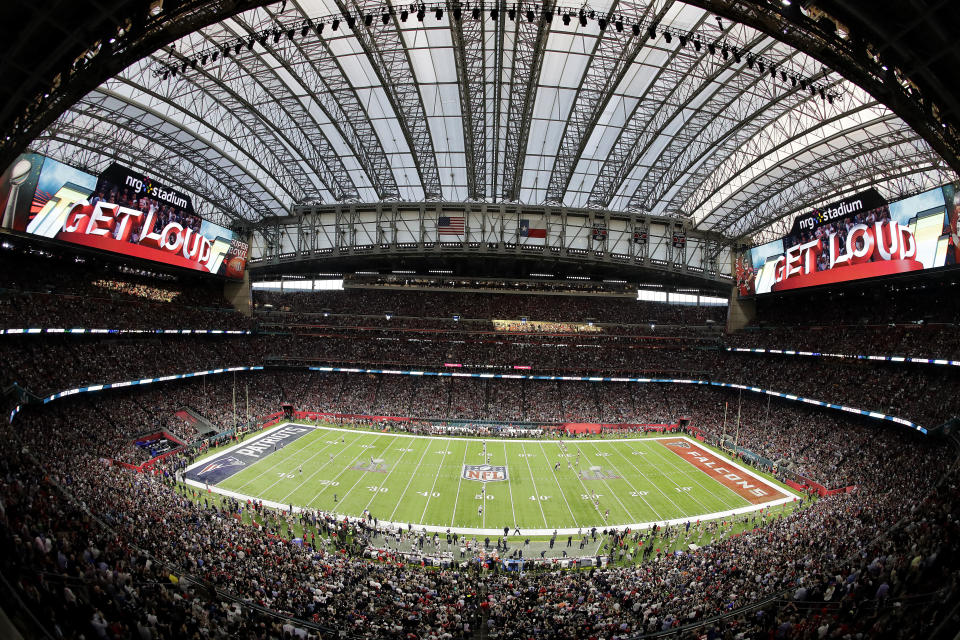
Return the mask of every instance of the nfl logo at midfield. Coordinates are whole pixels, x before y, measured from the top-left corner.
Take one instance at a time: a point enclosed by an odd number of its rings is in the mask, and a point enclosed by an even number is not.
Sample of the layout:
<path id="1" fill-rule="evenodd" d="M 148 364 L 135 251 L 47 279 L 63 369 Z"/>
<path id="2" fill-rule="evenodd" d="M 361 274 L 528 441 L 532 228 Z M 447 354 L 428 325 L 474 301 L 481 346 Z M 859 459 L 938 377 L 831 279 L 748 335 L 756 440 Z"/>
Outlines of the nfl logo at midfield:
<path id="1" fill-rule="evenodd" d="M 482 465 L 463 465 L 462 476 L 463 479 L 483 482 L 488 482 L 503 481 L 507 480 L 507 466 L 495 466 L 484 464 Z"/>

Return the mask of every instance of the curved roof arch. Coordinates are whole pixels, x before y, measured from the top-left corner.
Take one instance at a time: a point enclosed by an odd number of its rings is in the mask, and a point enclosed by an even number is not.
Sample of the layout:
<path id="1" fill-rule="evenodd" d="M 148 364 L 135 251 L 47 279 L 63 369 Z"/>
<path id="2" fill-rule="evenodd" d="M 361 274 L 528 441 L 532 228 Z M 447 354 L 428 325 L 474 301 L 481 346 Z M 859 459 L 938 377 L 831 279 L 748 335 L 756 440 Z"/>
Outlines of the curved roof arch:
<path id="1" fill-rule="evenodd" d="M 208 206 L 216 221 L 254 224 L 303 204 L 394 201 L 482 202 L 606 209 L 675 217 L 700 230 L 720 233 L 732 241 L 776 235 L 792 214 L 858 188 L 875 186 L 891 200 L 958 178 L 955 172 L 924 138 L 891 109 L 813 57 L 755 27 L 721 18 L 699 6 L 673 0 L 631 1 L 603 0 L 584 10 L 533 3 L 512 5 L 446 2 L 413 6 L 356 0 L 291 0 L 246 10 L 190 32 L 120 71 L 67 109 L 35 138 L 32 149 L 91 170 L 113 157 L 166 173 Z"/>

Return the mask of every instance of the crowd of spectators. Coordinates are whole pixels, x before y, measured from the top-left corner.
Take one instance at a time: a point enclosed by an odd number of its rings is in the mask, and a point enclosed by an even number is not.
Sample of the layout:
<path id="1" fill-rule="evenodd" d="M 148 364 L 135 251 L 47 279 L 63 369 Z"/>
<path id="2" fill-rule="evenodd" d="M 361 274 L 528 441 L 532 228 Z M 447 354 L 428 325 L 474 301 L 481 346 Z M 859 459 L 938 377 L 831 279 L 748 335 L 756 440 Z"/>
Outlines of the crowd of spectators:
<path id="1" fill-rule="evenodd" d="M 444 291 L 398 291 L 374 289 L 346 289 L 341 291 L 287 292 L 256 291 L 254 295 L 255 310 L 273 313 L 351 315 L 390 315 L 406 317 L 451 319 L 456 315 L 464 319 L 490 319 L 519 320 L 523 317 L 538 321 L 581 323 L 591 320 L 600 323 L 635 324 L 705 325 L 708 321 L 723 324 L 727 308 L 714 306 L 679 305 L 639 301 L 633 296 L 575 295 L 549 295 Z"/>
<path id="2" fill-rule="evenodd" d="M 173 484 L 169 477 L 129 473 L 98 461 L 110 431 L 103 429 L 103 407 L 116 401 L 136 401 L 140 390 L 104 395 L 102 407 L 81 396 L 25 411 L 0 439 L 0 483 L 4 500 L 0 516 L 0 536 L 8 552 L 0 558 L 6 577 L 39 626 L 64 637 L 307 637 L 313 624 L 350 638 L 473 638 L 477 632 L 493 638 L 624 637 L 670 629 L 724 615 L 692 635 L 795 638 L 840 636 L 917 637 L 929 635 L 957 596 L 958 559 L 948 551 L 958 542 L 956 452 L 945 443 L 913 436 L 905 430 L 839 422 L 833 426 L 849 436 L 834 443 L 845 455 L 846 473 L 857 491 L 823 498 L 785 515 L 771 511 L 745 531 L 689 553 L 665 554 L 655 549 L 677 531 L 617 531 L 612 548 L 642 549 L 645 563 L 585 571 L 560 570 L 553 565 L 520 573 L 483 569 L 472 557 L 447 569 L 430 570 L 384 549 L 385 536 L 403 535 L 364 521 L 336 521 L 328 514 L 309 512 L 296 515 L 304 535 L 294 541 L 287 527 L 246 525 L 240 516 L 255 504 L 211 501 L 208 496 Z M 697 397 L 660 387 L 661 401 L 677 394 L 679 407 L 702 404 Z M 773 593 L 779 598 L 741 615 L 738 609 Z M 272 386 L 293 389 L 301 383 L 285 375 Z M 276 513 L 265 520 L 272 524 L 295 519 Z M 760 410 L 741 410 L 742 424 Z M 860 434 L 868 434 L 870 447 L 864 452 Z M 201 381 L 171 384 L 196 389 Z M 798 420 L 796 429 L 805 429 L 811 420 Z M 716 401 L 704 413 L 718 413 Z"/>
<path id="3" fill-rule="evenodd" d="M 301 368 L 322 365 L 375 369 L 399 369 L 510 374 L 688 378 L 745 384 L 902 417 L 926 427 L 936 427 L 960 412 L 960 397 L 953 393 L 960 372 L 948 366 L 731 352 L 698 340 L 674 339 L 567 337 L 525 337 L 516 341 L 476 340 L 469 336 L 380 331 L 359 333 L 234 336 L 132 336 L 117 338 L 70 336 L 6 336 L 0 355 L 0 389 L 14 382 L 39 396 L 78 386 L 236 366 L 275 365 Z M 530 418 L 575 421 L 588 409 L 600 422 L 619 413 L 627 420 L 630 413 L 624 405 L 607 406 L 601 395 L 568 409 L 551 400 L 551 393 L 537 399 L 520 385 L 505 397 L 486 402 L 498 419 Z M 397 403 L 389 398 L 392 386 L 378 396 L 379 379 L 371 378 L 369 383 L 347 389 L 337 401 L 373 414 Z M 458 384 L 422 381 L 420 393 L 445 407 Z M 479 402 L 478 394 L 457 392 L 456 403 Z M 407 408 L 406 412 L 429 411 L 431 407 Z M 536 408 L 537 403 L 547 403 L 543 413 Z M 407 403 L 412 394 L 400 392 Z"/>
<path id="4" fill-rule="evenodd" d="M 100 456 L 134 464 L 145 462 L 143 449 L 132 445 L 137 436 L 165 431 L 183 443 L 193 443 L 212 434 L 247 428 L 290 404 L 294 410 L 329 414 L 328 420 L 353 424 L 372 424 L 381 418 L 413 419 L 409 424 L 442 429 L 472 424 L 471 429 L 538 428 L 556 429 L 565 423 L 597 423 L 613 433 L 622 425 L 673 425 L 684 419 L 713 442 L 732 450 L 736 447 L 753 452 L 784 478 L 810 480 L 834 489 L 852 485 L 850 464 L 871 453 L 871 427 L 848 428 L 845 416 L 783 401 L 768 402 L 759 396 L 705 387 L 690 387 L 667 384 L 591 383 L 587 382 L 448 378 L 285 371 L 276 370 L 188 379 L 137 392 L 114 391 L 83 395 L 85 406 L 102 417 L 104 433 L 96 441 L 110 445 L 95 452 Z"/>
<path id="5" fill-rule="evenodd" d="M 0 255 L 0 328 L 32 328 L 167 329 L 251 329 L 251 321 L 235 311 L 223 296 L 223 283 L 215 280 L 158 273 L 90 258 L 56 254 L 37 250 L 26 251 L 3 249 Z"/>
<path id="6" fill-rule="evenodd" d="M 724 345 L 732 347 L 789 350 L 854 356 L 861 355 L 877 355 L 960 360 L 960 330 L 955 324 L 894 324 L 890 325 L 869 325 L 786 327 L 781 326 L 749 327 L 724 337 Z"/>

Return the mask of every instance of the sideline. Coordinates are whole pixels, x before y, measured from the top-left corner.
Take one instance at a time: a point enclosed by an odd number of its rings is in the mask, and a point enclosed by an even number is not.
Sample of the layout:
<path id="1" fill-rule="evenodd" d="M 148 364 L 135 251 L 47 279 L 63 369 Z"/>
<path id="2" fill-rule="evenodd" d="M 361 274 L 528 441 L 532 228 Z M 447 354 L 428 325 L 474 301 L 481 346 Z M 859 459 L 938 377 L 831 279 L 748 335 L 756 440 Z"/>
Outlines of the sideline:
<path id="1" fill-rule="evenodd" d="M 791 503 L 801 496 L 777 484 L 777 488 L 785 492 L 787 497 L 729 510 L 705 514 L 691 514 L 685 517 L 647 522 L 611 525 L 596 523 L 597 528 L 607 528 L 639 530 L 648 529 L 655 525 L 680 525 L 692 520 L 711 520 L 731 517 Z M 503 528 L 476 528 L 429 525 L 379 520 L 380 528 L 405 529 L 435 533 L 455 532 L 470 535 L 502 535 Z M 238 448 L 246 446 L 277 429 L 292 425 L 332 431 L 356 433 L 356 429 L 310 425 L 293 422 L 282 422 L 266 430 L 253 439 L 230 447 L 211 458 L 206 458 L 187 467 L 184 472 L 211 461 Z M 188 479 L 184 479 L 187 485 L 243 501 L 257 501 L 273 509 L 288 510 L 290 505 L 228 490 L 215 486 L 207 487 L 204 483 Z M 595 525 L 585 523 L 582 527 L 531 529 L 522 529 L 524 536 L 550 536 L 555 531 L 560 535 L 575 535 Z M 696 446 L 700 445 L 686 436 L 660 436 L 644 438 L 629 438 L 610 440 L 616 442 L 642 442 L 681 438 Z M 768 483 L 769 481 L 724 456 L 720 456 L 729 464 L 760 482 Z M 389 435 L 404 438 L 439 439 L 443 436 L 389 433 Z M 325 512 L 339 520 L 360 521 L 361 516 Z M 503 439 L 505 441 L 542 443 L 544 439 L 528 439 Z M 480 442 L 491 438 L 458 438 L 463 440 Z M 293 512 L 298 513 L 306 510 L 298 505 L 293 505 Z"/>

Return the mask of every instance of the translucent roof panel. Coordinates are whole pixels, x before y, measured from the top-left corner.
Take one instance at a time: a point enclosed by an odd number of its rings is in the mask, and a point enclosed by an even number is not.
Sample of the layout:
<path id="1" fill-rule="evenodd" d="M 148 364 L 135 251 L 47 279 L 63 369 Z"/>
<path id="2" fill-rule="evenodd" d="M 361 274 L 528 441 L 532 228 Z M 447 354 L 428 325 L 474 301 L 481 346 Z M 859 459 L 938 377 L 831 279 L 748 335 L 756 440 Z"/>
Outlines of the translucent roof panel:
<path id="1" fill-rule="evenodd" d="M 399 201 L 510 202 L 674 216 L 731 238 L 760 233 L 796 212 L 855 186 L 875 185 L 891 197 L 956 176 L 924 141 L 890 110 L 823 64 L 785 43 L 682 2 L 655 0 L 645 4 L 612 0 L 547 14 L 541 4 L 499 14 L 426 10 L 420 15 L 408 5 L 362 1 L 293 0 L 249 10 L 187 35 L 130 66 L 69 109 L 34 142 L 33 149 L 93 170 L 105 159 L 88 149 L 107 146 L 104 157 L 135 158 L 140 165 L 161 167 L 222 219 L 258 220 L 302 203 Z M 169 160 L 182 155 L 181 170 Z M 843 162 L 866 157 L 874 162 Z"/>

